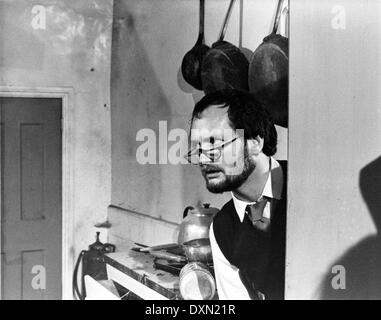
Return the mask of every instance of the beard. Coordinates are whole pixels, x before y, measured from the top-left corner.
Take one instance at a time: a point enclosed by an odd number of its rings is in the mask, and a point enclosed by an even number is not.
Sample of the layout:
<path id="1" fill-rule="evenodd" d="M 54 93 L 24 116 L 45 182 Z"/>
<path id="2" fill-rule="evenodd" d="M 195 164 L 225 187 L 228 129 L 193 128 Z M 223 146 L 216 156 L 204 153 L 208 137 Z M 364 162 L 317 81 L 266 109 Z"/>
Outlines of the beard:
<path id="1" fill-rule="evenodd" d="M 221 193 L 225 192 L 232 191 L 240 187 L 247 179 L 255 169 L 255 165 L 253 161 L 249 156 L 245 145 L 244 152 L 244 162 L 242 171 L 240 174 L 228 175 L 226 174 L 224 169 L 217 165 L 205 165 L 201 168 L 202 174 L 206 182 L 206 186 L 208 190 L 213 193 Z M 210 180 L 207 176 L 207 174 L 218 174 L 223 177 L 216 179 Z M 218 180 L 214 182 L 213 180 Z"/>

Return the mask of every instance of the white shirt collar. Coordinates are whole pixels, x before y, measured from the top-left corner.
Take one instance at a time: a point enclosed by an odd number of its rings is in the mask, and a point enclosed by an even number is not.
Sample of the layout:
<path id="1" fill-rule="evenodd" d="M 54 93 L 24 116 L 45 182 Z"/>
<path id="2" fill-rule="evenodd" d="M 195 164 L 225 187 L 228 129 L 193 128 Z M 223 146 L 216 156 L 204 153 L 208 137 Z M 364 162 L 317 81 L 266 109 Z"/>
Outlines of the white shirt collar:
<path id="1" fill-rule="evenodd" d="M 279 163 L 275 159 L 271 157 L 271 169 L 270 171 L 262 193 L 260 198 L 265 197 L 278 200 L 281 199 L 282 192 L 283 186 L 283 174 L 282 169 Z M 245 211 L 247 205 L 253 204 L 256 202 L 248 202 L 241 200 L 234 196 L 233 192 L 231 192 L 232 197 L 235 208 L 241 222 L 243 222 Z"/>

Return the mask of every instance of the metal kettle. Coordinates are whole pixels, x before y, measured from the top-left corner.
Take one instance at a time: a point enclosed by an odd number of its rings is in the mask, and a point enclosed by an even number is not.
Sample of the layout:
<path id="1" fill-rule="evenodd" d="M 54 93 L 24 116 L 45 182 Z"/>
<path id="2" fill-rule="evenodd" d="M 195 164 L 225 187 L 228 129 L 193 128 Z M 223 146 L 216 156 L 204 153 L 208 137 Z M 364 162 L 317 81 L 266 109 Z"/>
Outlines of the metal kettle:
<path id="1" fill-rule="evenodd" d="M 183 219 L 180 225 L 178 237 L 178 244 L 183 244 L 186 242 L 197 239 L 209 239 L 209 228 L 214 216 L 219 210 L 218 208 L 210 207 L 210 204 L 206 203 L 201 206 L 195 207 L 189 206 L 185 208 L 183 215 Z"/>

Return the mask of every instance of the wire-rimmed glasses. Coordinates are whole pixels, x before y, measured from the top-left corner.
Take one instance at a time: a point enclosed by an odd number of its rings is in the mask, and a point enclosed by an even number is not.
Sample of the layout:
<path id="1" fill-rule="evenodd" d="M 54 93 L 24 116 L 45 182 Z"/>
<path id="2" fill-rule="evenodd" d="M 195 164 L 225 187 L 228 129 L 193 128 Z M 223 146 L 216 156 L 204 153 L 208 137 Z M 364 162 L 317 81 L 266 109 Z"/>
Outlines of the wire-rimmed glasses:
<path id="1" fill-rule="evenodd" d="M 232 143 L 240 137 L 238 136 L 237 136 L 230 140 L 228 140 L 223 142 L 217 146 L 214 146 L 210 148 L 205 148 L 197 147 L 189 151 L 185 157 L 186 160 L 190 163 L 195 165 L 199 165 L 200 163 L 200 158 L 201 154 L 205 155 L 211 162 L 215 162 L 219 160 L 221 158 L 223 149 L 227 146 Z"/>

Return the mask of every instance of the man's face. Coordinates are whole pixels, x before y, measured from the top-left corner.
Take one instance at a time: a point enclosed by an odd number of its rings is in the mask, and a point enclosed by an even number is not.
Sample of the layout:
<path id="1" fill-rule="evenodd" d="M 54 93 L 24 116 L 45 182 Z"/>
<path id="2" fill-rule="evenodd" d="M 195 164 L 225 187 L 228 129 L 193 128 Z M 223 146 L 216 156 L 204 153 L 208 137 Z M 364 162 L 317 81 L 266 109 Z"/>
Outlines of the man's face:
<path id="1" fill-rule="evenodd" d="M 203 149 L 209 149 L 213 147 L 217 147 L 227 141 L 230 141 L 238 136 L 238 138 L 231 143 L 226 144 L 221 150 L 221 157 L 213 162 L 206 154 L 201 154 L 199 159 L 201 172 L 206 182 L 206 186 L 209 191 L 215 193 L 220 193 L 237 189 L 244 183 L 253 171 L 255 167 L 254 161 L 250 158 L 247 146 L 244 141 L 242 130 L 235 130 L 231 127 L 227 112 L 227 108 L 219 108 L 219 106 L 209 106 L 201 115 L 199 119 L 194 119 L 191 132 L 191 142 L 192 148 L 200 147 Z"/>

